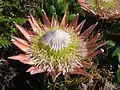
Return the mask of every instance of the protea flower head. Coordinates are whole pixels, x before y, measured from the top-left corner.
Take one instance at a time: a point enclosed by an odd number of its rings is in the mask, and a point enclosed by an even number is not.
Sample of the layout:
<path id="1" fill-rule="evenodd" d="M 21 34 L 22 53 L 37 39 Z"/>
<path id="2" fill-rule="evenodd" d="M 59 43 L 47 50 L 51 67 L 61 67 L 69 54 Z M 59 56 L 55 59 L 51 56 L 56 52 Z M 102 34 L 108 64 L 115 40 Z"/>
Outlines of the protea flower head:
<path id="1" fill-rule="evenodd" d="M 27 40 L 24 40 L 18 37 L 13 37 L 12 42 L 26 54 L 21 54 L 14 56 L 9 57 L 9 59 L 19 60 L 22 63 L 31 65 L 31 67 L 26 71 L 29 72 L 32 74 L 44 72 L 52 76 L 53 81 L 61 74 L 67 76 L 71 74 L 80 74 L 89 77 L 91 77 L 91 75 L 84 70 L 82 70 L 82 68 L 87 67 L 91 67 L 93 63 L 87 59 L 94 57 L 97 54 L 102 53 L 101 49 L 96 51 L 97 48 L 105 44 L 105 42 L 97 42 L 98 37 L 98 33 L 94 36 L 89 39 L 89 37 L 91 33 L 97 24 L 97 23 L 90 26 L 88 29 L 81 33 L 81 30 L 85 22 L 85 20 L 79 24 L 77 26 L 79 14 L 69 25 L 67 20 L 68 16 L 68 10 L 66 10 L 66 11 L 60 24 L 56 19 L 55 14 L 53 14 L 51 22 L 49 20 L 44 11 L 43 9 L 42 11 L 43 25 L 40 25 L 32 15 L 28 18 L 29 23 L 31 24 L 32 30 L 32 31 L 27 29 L 16 23 L 15 24 L 18 29 L 23 34 L 26 39 Z"/>
<path id="2" fill-rule="evenodd" d="M 95 16 L 99 16 L 101 20 L 102 19 L 119 19 L 120 17 L 120 0 L 78 0 L 79 3 L 84 10 L 90 13 Z"/>

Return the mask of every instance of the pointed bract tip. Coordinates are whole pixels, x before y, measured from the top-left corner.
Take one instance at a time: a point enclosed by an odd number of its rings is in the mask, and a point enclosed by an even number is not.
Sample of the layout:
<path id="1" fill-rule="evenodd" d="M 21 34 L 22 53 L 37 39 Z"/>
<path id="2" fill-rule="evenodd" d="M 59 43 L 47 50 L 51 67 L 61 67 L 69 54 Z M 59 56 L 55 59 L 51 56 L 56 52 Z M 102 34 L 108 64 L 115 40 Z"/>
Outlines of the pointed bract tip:
<path id="1" fill-rule="evenodd" d="M 97 22 L 94 24 L 97 25 L 99 23 Z"/>
<path id="2" fill-rule="evenodd" d="M 8 57 L 8 59 L 13 59 L 10 57 Z"/>
<path id="3" fill-rule="evenodd" d="M 52 16 L 54 16 L 55 20 L 57 17 L 56 13 L 53 13 Z"/>
<path id="4" fill-rule="evenodd" d="M 85 20 L 84 20 L 79 24 L 84 24 L 86 22 L 86 18 Z"/>
<path id="5" fill-rule="evenodd" d="M 30 12 L 30 19 L 34 18 L 34 17 Z"/>
<path id="6" fill-rule="evenodd" d="M 102 54 L 104 51 L 105 50 L 101 48 Z"/>
<path id="7" fill-rule="evenodd" d="M 75 14 L 78 16 L 79 16 L 79 13 Z"/>
<path id="8" fill-rule="evenodd" d="M 39 68 L 40 67 L 33 67 L 33 66 L 29 68 L 26 72 L 30 72 L 31 75 L 38 73 L 40 73 Z"/>
<path id="9" fill-rule="evenodd" d="M 15 22 L 12 22 L 16 25 L 15 26 L 19 25 Z"/>
<path id="10" fill-rule="evenodd" d="M 15 36 L 11 36 L 12 40 Z"/>
<path id="11" fill-rule="evenodd" d="M 41 11 L 44 12 L 45 12 L 43 8 Z"/>
<path id="12" fill-rule="evenodd" d="M 56 13 L 53 13 L 53 15 L 56 15 Z"/>
<path id="13" fill-rule="evenodd" d="M 66 27 L 68 23 L 68 8 L 67 8 L 62 19 L 61 24 L 60 22 L 60 27 Z"/>
<path id="14" fill-rule="evenodd" d="M 15 23 L 17 22 L 13 21 L 14 24 L 17 24 Z"/>
<path id="15" fill-rule="evenodd" d="M 10 40 L 13 42 L 16 40 L 13 38 Z"/>
<path id="16" fill-rule="evenodd" d="M 30 16 L 34 16 L 31 14 L 30 12 Z"/>
<path id="17" fill-rule="evenodd" d="M 82 21 L 85 22 L 86 22 L 86 18 L 85 20 Z"/>
<path id="18" fill-rule="evenodd" d="M 42 12 L 42 18 L 44 25 L 48 26 L 46 27 L 51 27 L 51 24 L 48 17 L 47 16 L 45 11 L 43 9 Z"/>

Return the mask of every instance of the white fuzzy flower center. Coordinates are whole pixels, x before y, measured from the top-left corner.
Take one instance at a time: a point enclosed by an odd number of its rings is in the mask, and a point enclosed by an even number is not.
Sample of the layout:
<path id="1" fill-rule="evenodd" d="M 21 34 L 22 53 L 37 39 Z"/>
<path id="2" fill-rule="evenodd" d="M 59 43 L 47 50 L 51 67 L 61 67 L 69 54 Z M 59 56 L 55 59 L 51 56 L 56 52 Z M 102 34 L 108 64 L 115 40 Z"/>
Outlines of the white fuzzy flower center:
<path id="1" fill-rule="evenodd" d="M 46 32 L 42 37 L 42 43 L 46 45 L 48 45 L 52 48 L 50 49 L 56 50 L 54 51 L 60 50 L 67 46 L 68 46 L 68 45 L 70 42 L 70 37 L 68 33 L 62 30 L 53 30 Z"/>

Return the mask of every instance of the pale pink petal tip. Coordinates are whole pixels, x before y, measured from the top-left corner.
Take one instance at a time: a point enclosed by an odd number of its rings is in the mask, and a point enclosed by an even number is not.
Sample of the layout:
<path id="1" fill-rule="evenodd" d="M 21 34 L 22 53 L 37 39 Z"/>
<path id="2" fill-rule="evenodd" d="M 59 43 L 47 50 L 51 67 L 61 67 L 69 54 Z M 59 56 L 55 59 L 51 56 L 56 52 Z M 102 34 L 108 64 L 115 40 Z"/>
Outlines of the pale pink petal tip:
<path id="1" fill-rule="evenodd" d="M 66 27 L 66 26 L 68 23 L 68 8 L 67 8 L 62 20 L 60 24 L 60 27 Z"/>
<path id="2" fill-rule="evenodd" d="M 29 18 L 28 20 L 35 34 L 37 32 L 37 28 L 36 27 L 33 23 L 31 19 Z"/>
<path id="3" fill-rule="evenodd" d="M 32 35 L 31 35 L 30 31 L 26 30 L 25 28 L 20 25 L 16 23 L 14 23 L 15 25 L 18 29 L 19 30 L 20 30 L 22 34 L 23 34 L 26 39 L 30 40 Z"/>
<path id="4" fill-rule="evenodd" d="M 24 54 L 18 54 L 20 55 L 12 56 L 8 57 L 9 59 L 20 60 L 24 60 L 28 59 L 28 55 Z"/>
<path id="5" fill-rule="evenodd" d="M 31 63 L 31 61 L 27 59 L 25 60 L 21 60 L 19 61 L 25 64 L 33 65 L 33 63 Z"/>
<path id="6" fill-rule="evenodd" d="M 42 8 L 42 16 L 44 24 L 45 25 L 48 27 L 51 27 L 51 24 L 44 10 Z"/>
<path id="7" fill-rule="evenodd" d="M 23 63 L 26 64 L 32 65 L 31 61 L 29 60 L 28 59 L 28 55 L 24 54 L 18 54 L 20 55 L 12 56 L 8 57 L 9 59 L 18 60 Z"/>
<path id="8" fill-rule="evenodd" d="M 51 26 L 52 27 L 56 27 L 58 22 L 57 22 L 56 18 L 56 14 L 55 13 L 52 15 Z"/>
<path id="9" fill-rule="evenodd" d="M 30 18 L 28 19 L 31 25 L 33 30 L 35 33 L 39 33 L 41 31 L 41 27 L 39 23 L 37 21 L 33 16 L 34 15 L 30 14 Z"/>
<path id="10" fill-rule="evenodd" d="M 22 43 L 23 44 L 28 45 L 26 46 L 30 46 L 28 42 L 27 41 L 17 37 L 13 36 L 12 35 L 13 38 L 14 39 Z M 15 40 L 13 40 L 13 41 L 14 41 Z"/>
<path id="11" fill-rule="evenodd" d="M 40 68 L 38 67 L 33 67 L 33 66 L 29 68 L 26 72 L 30 72 L 31 75 L 38 73 L 42 73 L 40 72 Z"/>
<path id="12" fill-rule="evenodd" d="M 11 39 L 12 42 L 20 49 L 25 52 L 29 52 L 28 51 L 30 48 L 26 45 L 14 39 Z"/>

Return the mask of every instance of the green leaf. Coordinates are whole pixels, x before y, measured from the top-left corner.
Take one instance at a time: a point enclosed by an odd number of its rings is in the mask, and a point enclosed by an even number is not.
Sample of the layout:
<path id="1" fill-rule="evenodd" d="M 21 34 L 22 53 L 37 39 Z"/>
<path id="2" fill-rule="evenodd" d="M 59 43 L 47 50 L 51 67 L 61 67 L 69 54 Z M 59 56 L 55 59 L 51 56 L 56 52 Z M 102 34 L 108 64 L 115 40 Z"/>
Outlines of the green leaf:
<path id="1" fill-rule="evenodd" d="M 118 64 L 118 69 L 120 69 L 120 64 Z"/>
<path id="2" fill-rule="evenodd" d="M 50 7 L 50 12 L 51 14 L 56 13 L 56 9 L 52 4 Z"/>
<path id="3" fill-rule="evenodd" d="M 59 3 L 54 5 L 56 8 L 57 15 L 61 15 L 64 14 L 64 13 L 68 7 L 68 3 L 66 2 L 62 3 Z M 60 0 L 58 0 L 58 1 L 59 1 Z"/>
<path id="4" fill-rule="evenodd" d="M 118 68 L 117 73 L 117 80 L 120 84 L 120 68 Z"/>
<path id="5" fill-rule="evenodd" d="M 120 64 L 120 52 L 118 55 L 118 61 Z"/>
<path id="6" fill-rule="evenodd" d="M 116 44 L 114 41 L 110 40 L 108 40 L 107 42 L 107 46 L 108 45 L 111 47 L 115 47 L 115 43 Z"/>
<path id="7" fill-rule="evenodd" d="M 63 3 L 64 0 L 57 0 L 57 4 L 59 4 Z"/>
<path id="8" fill-rule="evenodd" d="M 14 21 L 18 23 L 22 23 L 26 21 L 28 19 L 22 18 L 8 18 L 4 16 L 0 16 L 0 22 L 6 22 L 7 24 Z"/>
<path id="9" fill-rule="evenodd" d="M 112 57 L 116 56 L 116 55 L 120 54 L 120 47 L 117 47 L 115 51 L 113 52 Z"/>
<path id="10" fill-rule="evenodd" d="M 68 15 L 68 21 L 71 21 L 76 18 L 76 14 L 72 14 Z"/>
<path id="11" fill-rule="evenodd" d="M 10 46 L 11 44 L 10 40 L 5 39 L 7 38 L 0 37 L 0 48 L 6 48 Z"/>

